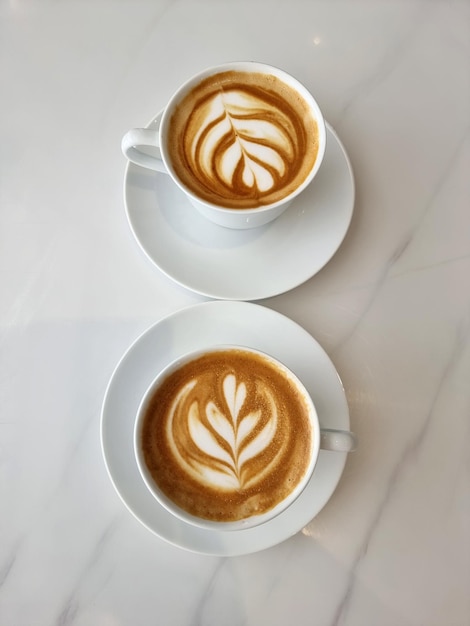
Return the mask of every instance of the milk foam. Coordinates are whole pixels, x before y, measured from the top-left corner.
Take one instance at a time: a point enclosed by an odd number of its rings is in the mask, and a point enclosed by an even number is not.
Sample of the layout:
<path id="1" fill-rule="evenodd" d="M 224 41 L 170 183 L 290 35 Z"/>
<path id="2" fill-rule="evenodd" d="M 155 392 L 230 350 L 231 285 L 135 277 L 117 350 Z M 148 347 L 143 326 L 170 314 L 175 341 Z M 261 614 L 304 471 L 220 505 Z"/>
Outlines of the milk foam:
<path id="1" fill-rule="evenodd" d="M 198 164 L 207 181 L 216 186 L 221 179 L 227 188 L 235 189 L 237 185 L 236 177 L 241 171 L 241 179 L 246 187 L 255 189 L 263 193 L 270 191 L 277 184 L 273 172 L 281 176 L 286 172 L 286 157 L 292 157 L 293 151 L 292 141 L 283 125 L 280 111 L 271 104 L 241 90 L 230 90 L 215 93 L 203 107 L 203 114 L 198 119 L 199 129 L 194 135 L 190 148 L 192 159 Z"/>
<path id="2" fill-rule="evenodd" d="M 309 411 L 305 398 L 286 373 L 261 355 L 240 349 L 221 349 L 202 354 L 178 367 L 161 380 L 149 399 L 141 431 L 141 444 L 146 466 L 161 491 L 178 506 L 198 517 L 222 521 L 241 519 L 267 511 L 285 498 L 303 478 L 309 465 L 313 439 Z"/>
<path id="3" fill-rule="evenodd" d="M 182 468 L 195 480 L 205 485 L 227 490 L 242 488 L 262 479 L 265 473 L 269 471 L 270 464 L 262 471 L 250 479 L 244 479 L 243 466 L 264 451 L 271 443 L 276 433 L 278 418 L 276 402 L 272 391 L 267 384 L 256 392 L 263 396 L 268 410 L 267 416 L 258 410 L 243 414 L 242 410 L 247 398 L 247 389 L 245 383 L 237 381 L 235 375 L 231 374 L 226 376 L 223 382 L 223 397 L 209 400 L 205 406 L 200 407 L 197 400 L 192 401 L 186 414 L 181 414 L 191 393 L 197 397 L 197 379 L 188 382 L 176 397 L 170 412 L 166 433 L 172 452 Z M 178 443 L 178 431 L 174 423 L 176 419 L 180 422 L 186 422 L 190 437 L 200 453 L 198 459 L 190 458 Z M 226 411 L 220 411 L 218 405 L 226 406 Z M 260 430 L 259 426 L 261 417 L 265 423 Z"/>
<path id="4" fill-rule="evenodd" d="M 166 138 L 170 159 L 175 175 L 185 188 L 198 198 L 224 208 L 251 209 L 280 201 L 299 189 L 312 172 L 319 149 L 319 129 L 309 103 L 297 90 L 272 74 L 246 71 L 228 70 L 209 76 L 192 86 L 173 109 Z"/>

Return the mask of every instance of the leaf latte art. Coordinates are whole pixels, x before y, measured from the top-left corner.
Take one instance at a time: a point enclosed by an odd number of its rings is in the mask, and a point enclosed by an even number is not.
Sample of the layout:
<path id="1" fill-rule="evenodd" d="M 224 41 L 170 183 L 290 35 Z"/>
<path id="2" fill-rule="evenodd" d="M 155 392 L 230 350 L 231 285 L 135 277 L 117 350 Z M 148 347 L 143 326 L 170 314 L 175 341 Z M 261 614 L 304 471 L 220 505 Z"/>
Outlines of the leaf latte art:
<path id="1" fill-rule="evenodd" d="M 257 468 L 256 459 L 272 442 L 276 434 L 278 419 L 276 401 L 269 387 L 256 390 L 262 397 L 263 408 L 244 413 L 243 408 L 247 392 L 245 383 L 237 384 L 236 376 L 229 374 L 223 381 L 222 409 L 211 399 L 201 408 L 197 400 L 188 402 L 191 392 L 197 385 L 197 381 L 190 382 L 177 397 L 172 407 L 167 426 L 167 438 L 174 454 L 178 461 L 194 479 L 208 486 L 216 486 L 221 489 L 230 491 L 248 487 L 260 481 L 270 472 L 270 463 L 261 469 Z M 180 426 L 179 422 L 183 422 L 183 426 L 188 432 L 193 450 L 190 458 L 186 458 L 187 450 L 178 436 Z M 282 445 L 273 456 L 271 464 L 275 464 L 277 457 L 283 452 Z M 250 463 L 254 458 L 256 471 L 250 471 Z"/>
<path id="2" fill-rule="evenodd" d="M 203 184 L 209 188 L 215 188 L 219 185 L 232 193 L 236 191 L 241 195 L 260 197 L 276 188 L 282 187 L 298 156 L 296 130 L 289 117 L 275 107 L 273 103 L 265 101 L 252 92 L 243 91 L 239 88 L 215 94 L 207 100 L 189 120 L 187 130 L 188 138 L 186 156 L 189 165 Z"/>
<path id="3" fill-rule="evenodd" d="M 294 385 L 275 365 L 256 354 L 241 350 L 209 352 L 171 373 L 157 389 L 147 411 L 142 436 L 145 461 L 156 483 L 174 502 L 187 511 L 203 518 L 231 521 L 267 511 L 283 499 L 301 480 L 306 470 L 312 440 L 308 411 L 303 398 Z"/>
<path id="4" fill-rule="evenodd" d="M 239 72 L 224 72 L 204 81 L 190 92 L 176 110 L 171 122 L 172 160 L 177 174 L 188 187 L 203 199 L 231 208 L 245 208 L 261 206 L 282 199 L 301 184 L 313 166 L 318 149 L 317 127 L 302 97 L 279 79 L 269 75 Z"/>

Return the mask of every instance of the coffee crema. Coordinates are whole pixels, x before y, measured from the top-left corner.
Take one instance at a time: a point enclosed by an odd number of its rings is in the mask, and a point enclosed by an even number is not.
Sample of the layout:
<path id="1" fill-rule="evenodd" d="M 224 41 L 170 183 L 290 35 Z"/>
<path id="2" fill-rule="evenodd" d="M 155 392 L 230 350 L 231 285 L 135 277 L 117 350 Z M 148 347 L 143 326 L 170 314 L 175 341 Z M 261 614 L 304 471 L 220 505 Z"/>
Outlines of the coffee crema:
<path id="1" fill-rule="evenodd" d="M 203 519 L 225 522 L 240 520 L 269 511 L 290 494 L 304 477 L 310 462 L 313 438 L 308 405 L 302 393 L 281 369 L 261 355 L 240 349 L 221 350 L 199 356 L 169 374 L 153 392 L 144 414 L 140 441 L 145 463 L 155 483 L 175 504 L 191 514 Z"/>
<path id="2" fill-rule="evenodd" d="M 259 72 L 225 71 L 203 80 L 187 94 L 177 106 L 171 118 L 168 136 L 168 147 L 174 171 L 186 187 L 200 199 L 228 208 L 239 209 L 254 208 L 280 201 L 297 189 L 306 179 L 315 164 L 319 146 L 318 127 L 308 104 L 299 93 L 276 76 Z"/>

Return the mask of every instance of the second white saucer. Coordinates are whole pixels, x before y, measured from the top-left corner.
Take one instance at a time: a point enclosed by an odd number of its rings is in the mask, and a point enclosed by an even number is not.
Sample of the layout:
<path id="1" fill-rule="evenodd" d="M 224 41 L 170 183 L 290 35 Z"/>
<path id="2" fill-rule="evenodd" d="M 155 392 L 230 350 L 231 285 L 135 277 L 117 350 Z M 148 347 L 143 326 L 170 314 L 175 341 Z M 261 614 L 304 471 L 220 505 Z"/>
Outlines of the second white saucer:
<path id="1" fill-rule="evenodd" d="M 340 379 L 331 360 L 314 338 L 292 320 L 268 308 L 252 303 L 224 301 L 210 301 L 183 309 L 159 321 L 133 343 L 118 364 L 108 386 L 102 410 L 101 425 L 102 449 L 107 469 L 113 485 L 127 507 L 140 522 L 163 540 L 187 550 L 210 555 L 231 556 L 251 553 L 271 547 L 298 532 L 315 517 L 330 499 L 341 477 L 346 461 L 346 453 L 321 451 L 315 471 L 305 490 L 289 508 L 277 517 L 258 527 L 230 532 L 210 530 L 191 525 L 175 517 L 157 502 L 144 483 L 138 469 L 133 446 L 133 431 L 135 418 L 142 396 L 158 372 L 181 354 L 212 345 L 233 344 L 250 346 L 271 354 L 282 361 L 296 373 L 313 397 L 322 428 L 350 429 L 347 400 Z"/>
<path id="2" fill-rule="evenodd" d="M 301 284 L 316 274 L 333 257 L 346 235 L 353 213 L 355 190 L 353 174 L 346 151 L 331 126 L 327 125 L 327 148 L 321 169 L 313 183 L 298 197 L 284 214 L 268 225 L 250 230 L 231 230 L 213 224 L 200 215 L 167 175 L 150 171 L 129 163 L 126 170 L 124 185 L 125 206 L 131 228 L 140 246 L 153 263 L 164 273 L 182 286 L 207 297 L 230 300 L 254 300 L 271 297 L 287 291 Z M 159 119 L 158 115 L 148 127 L 157 127 Z"/>

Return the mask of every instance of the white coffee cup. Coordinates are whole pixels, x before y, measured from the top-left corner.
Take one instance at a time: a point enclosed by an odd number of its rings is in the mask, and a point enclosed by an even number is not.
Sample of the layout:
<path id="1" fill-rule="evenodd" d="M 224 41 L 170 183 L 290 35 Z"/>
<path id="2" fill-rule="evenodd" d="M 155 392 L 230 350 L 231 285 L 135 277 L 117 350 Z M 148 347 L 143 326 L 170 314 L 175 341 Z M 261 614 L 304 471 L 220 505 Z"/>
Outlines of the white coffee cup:
<path id="1" fill-rule="evenodd" d="M 320 108 L 310 92 L 298 81 L 285 71 L 272 66 L 256 62 L 233 62 L 209 68 L 197 74 L 184 83 L 170 99 L 162 114 L 158 130 L 147 128 L 137 128 L 129 130 L 122 139 L 122 151 L 130 161 L 140 166 L 168 174 L 179 188 L 183 190 L 193 206 L 208 219 L 221 226 L 237 229 L 246 229 L 261 226 L 275 219 L 283 213 L 296 196 L 302 192 L 312 181 L 320 168 L 326 148 L 326 128 Z M 318 148 L 314 162 L 308 167 L 308 171 L 304 177 L 295 182 L 293 188 L 282 198 L 255 206 L 247 206 L 243 209 L 224 206 L 223 196 L 213 199 L 204 198 L 187 184 L 177 172 L 171 157 L 169 145 L 174 138 L 169 131 L 173 115 L 185 97 L 203 81 L 223 72 L 242 72 L 278 78 L 278 84 L 287 85 L 301 100 L 302 106 L 306 105 L 310 114 L 316 122 L 317 132 L 315 144 Z M 152 156 L 145 152 L 145 147 L 159 150 L 160 156 Z"/>
<path id="2" fill-rule="evenodd" d="M 313 400 L 303 384 L 294 373 L 277 359 L 258 350 L 241 346 L 229 346 L 215 346 L 189 353 L 173 361 L 158 374 L 146 392 L 139 406 L 134 429 L 134 447 L 137 464 L 144 482 L 157 501 L 174 516 L 185 522 L 202 528 L 229 531 L 251 528 L 267 522 L 283 512 L 299 497 L 310 480 L 315 469 L 320 449 L 325 449 L 338 452 L 350 452 L 356 448 L 356 436 L 349 431 L 333 430 L 321 430 Z M 267 362 L 290 384 L 294 394 L 299 394 L 309 420 L 311 436 L 305 456 L 302 456 L 302 468 L 303 474 L 293 489 L 274 506 L 268 510 L 241 519 L 225 521 L 204 518 L 189 512 L 176 503 L 169 492 L 162 489 L 154 478 L 147 464 L 143 446 L 144 423 L 153 399 L 156 405 L 161 406 L 161 400 L 155 398 L 155 394 L 162 391 L 162 385 L 189 364 L 199 363 L 198 359 L 212 356 L 216 353 L 238 357 L 241 352 L 250 358 L 261 359 L 261 363 Z M 170 430 L 169 422 L 165 422 L 164 435 L 156 436 L 156 430 L 145 431 L 145 440 L 162 441 Z M 176 414 L 180 404 L 190 405 L 184 394 L 170 399 L 169 403 Z M 192 459 L 188 465 L 190 477 L 191 465 L 197 461 L 188 448 L 188 458 Z M 167 457 L 167 462 L 161 464 L 166 472 L 172 465 L 171 457 Z M 295 463 L 292 459 L 282 458 L 282 464 Z M 189 412 L 183 416 L 188 423 L 192 418 Z M 241 400 L 236 401 L 243 411 L 243 395 Z M 206 439 L 212 436 L 203 426 Z M 227 391 L 230 397 L 238 399 L 237 393 L 233 396 Z M 296 430 L 296 438 L 302 431 Z M 225 404 L 219 406 L 230 406 L 230 401 Z M 238 393 L 241 387 L 234 386 Z M 294 440 L 290 431 L 288 437 Z M 263 399 L 267 390 L 263 390 Z M 173 456 L 173 447 L 169 447 Z M 192 432 L 190 426 L 187 432 Z"/>

